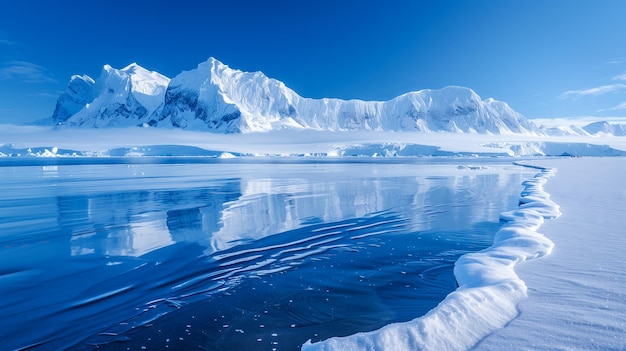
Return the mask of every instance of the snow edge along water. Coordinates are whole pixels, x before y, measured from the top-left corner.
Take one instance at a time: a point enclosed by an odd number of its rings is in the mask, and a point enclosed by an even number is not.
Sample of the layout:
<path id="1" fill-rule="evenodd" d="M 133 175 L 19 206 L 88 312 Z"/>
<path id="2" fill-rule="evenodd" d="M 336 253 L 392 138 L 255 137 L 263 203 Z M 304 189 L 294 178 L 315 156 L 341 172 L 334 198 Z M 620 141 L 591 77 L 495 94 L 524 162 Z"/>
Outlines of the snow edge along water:
<path id="1" fill-rule="evenodd" d="M 526 260 L 540 257 L 550 254 L 553 247 L 553 242 L 537 231 L 546 219 L 556 218 L 560 215 L 559 206 L 550 199 L 550 195 L 543 188 L 549 178 L 557 174 L 554 168 L 546 168 L 514 162 L 514 165 L 538 169 L 539 173 L 524 182 L 517 209 L 501 213 L 500 218 L 504 223 L 495 235 L 493 245 L 486 249 L 461 256 L 455 265 L 454 273 L 459 286 L 455 291 L 451 293 L 435 308 L 423 316 L 408 322 L 390 324 L 374 331 L 359 333 L 344 337 L 336 337 L 315 343 L 308 341 L 301 347 L 303 351 L 323 350 L 328 351 L 339 350 L 343 351 L 358 350 L 467 350 L 491 333 L 502 328 L 518 315 L 517 304 L 527 297 L 527 287 L 514 271 L 515 265 Z"/>

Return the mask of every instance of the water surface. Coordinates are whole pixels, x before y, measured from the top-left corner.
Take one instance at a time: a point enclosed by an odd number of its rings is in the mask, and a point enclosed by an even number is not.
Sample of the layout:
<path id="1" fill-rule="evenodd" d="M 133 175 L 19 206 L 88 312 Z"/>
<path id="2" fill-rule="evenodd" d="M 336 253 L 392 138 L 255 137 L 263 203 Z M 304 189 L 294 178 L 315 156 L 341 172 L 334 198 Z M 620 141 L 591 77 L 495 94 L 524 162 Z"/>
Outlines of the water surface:
<path id="1" fill-rule="evenodd" d="M 498 213 L 516 207 L 521 182 L 533 175 L 533 171 L 503 163 L 488 162 L 483 169 L 459 167 L 458 161 L 438 162 L 298 162 L 293 163 L 225 162 L 174 164 L 118 164 L 10 166 L 0 167 L 0 316 L 0 339 L 6 349 L 31 346 L 35 349 L 169 349 L 236 350 L 246 349 L 295 350 L 308 339 L 315 340 L 372 330 L 393 322 L 412 320 L 428 312 L 456 288 L 452 268 L 459 255 L 489 246 L 499 226 Z"/>

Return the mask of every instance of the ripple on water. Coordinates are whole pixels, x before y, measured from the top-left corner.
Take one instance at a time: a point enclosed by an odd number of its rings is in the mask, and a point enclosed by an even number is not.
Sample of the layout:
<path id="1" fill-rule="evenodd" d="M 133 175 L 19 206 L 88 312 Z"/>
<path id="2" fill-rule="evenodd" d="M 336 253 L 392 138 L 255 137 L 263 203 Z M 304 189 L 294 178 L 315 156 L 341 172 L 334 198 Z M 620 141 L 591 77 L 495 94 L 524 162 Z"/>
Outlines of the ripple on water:
<path id="1" fill-rule="evenodd" d="M 434 232 L 412 232 L 410 219 L 399 213 L 387 212 L 358 219 L 308 226 L 232 248 L 200 260 L 193 265 L 202 268 L 202 274 L 192 270 L 187 275 L 195 278 L 171 286 L 185 294 L 175 299 L 183 303 L 180 308 L 168 308 L 166 317 L 156 320 L 149 320 L 150 327 L 121 331 L 117 328 L 109 344 L 103 342 L 103 334 L 97 335 L 99 349 L 117 349 L 120 335 L 131 336 L 124 340 L 125 347 L 163 347 L 161 335 L 171 335 L 179 325 L 193 322 L 200 335 L 187 335 L 183 339 L 169 338 L 170 347 L 196 348 L 201 347 L 216 350 L 271 348 L 278 344 L 280 349 L 297 349 L 308 339 L 321 340 L 334 336 L 349 335 L 359 331 L 373 330 L 392 322 L 409 320 L 425 313 L 432 308 L 456 287 L 452 273 L 454 260 L 466 251 L 455 243 L 438 240 L 444 233 Z M 224 282 L 219 288 L 206 291 L 203 286 L 216 280 Z M 468 228 L 468 236 L 472 231 L 487 229 L 484 223 L 476 228 Z M 376 235 L 367 235 L 369 230 L 375 230 Z M 493 232 L 498 224 L 492 222 Z M 94 344 L 89 338 L 85 343 Z M 202 293 L 192 293 L 196 289 Z"/>

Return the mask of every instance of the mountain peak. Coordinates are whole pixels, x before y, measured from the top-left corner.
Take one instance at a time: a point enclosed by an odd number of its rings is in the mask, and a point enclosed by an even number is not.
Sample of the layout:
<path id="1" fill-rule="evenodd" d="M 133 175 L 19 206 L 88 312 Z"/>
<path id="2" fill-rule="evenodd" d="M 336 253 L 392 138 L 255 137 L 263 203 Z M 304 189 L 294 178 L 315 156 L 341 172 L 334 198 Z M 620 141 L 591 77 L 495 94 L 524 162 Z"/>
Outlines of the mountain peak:
<path id="1" fill-rule="evenodd" d="M 205 71 L 205 70 L 212 71 L 222 70 L 226 68 L 229 68 L 229 66 L 225 64 L 213 57 L 209 57 L 206 61 L 199 63 L 196 69 L 198 70 Z"/>
<path id="2" fill-rule="evenodd" d="M 170 79 L 156 72 L 146 70 L 135 62 L 122 69 L 117 69 L 107 64 L 103 66 L 102 72 L 99 78 L 95 80 L 87 76 L 73 76 L 68 85 L 68 89 L 59 99 L 52 119 L 57 123 L 64 123 L 71 126 L 98 127 L 123 126 L 131 126 L 140 125 L 152 115 L 162 103 L 163 97 Z"/>
<path id="3" fill-rule="evenodd" d="M 131 72 L 137 70 L 147 70 L 139 65 L 135 62 L 134 62 L 121 69 L 121 71 Z"/>
<path id="4" fill-rule="evenodd" d="M 213 57 L 208 57 L 210 58 L 206 61 L 208 62 L 213 66 L 227 66 L 219 60 Z"/>
<path id="5" fill-rule="evenodd" d="M 72 75 L 70 79 L 70 85 L 75 82 L 80 81 L 84 82 L 88 84 L 95 84 L 95 81 L 90 77 L 86 75 Z"/>

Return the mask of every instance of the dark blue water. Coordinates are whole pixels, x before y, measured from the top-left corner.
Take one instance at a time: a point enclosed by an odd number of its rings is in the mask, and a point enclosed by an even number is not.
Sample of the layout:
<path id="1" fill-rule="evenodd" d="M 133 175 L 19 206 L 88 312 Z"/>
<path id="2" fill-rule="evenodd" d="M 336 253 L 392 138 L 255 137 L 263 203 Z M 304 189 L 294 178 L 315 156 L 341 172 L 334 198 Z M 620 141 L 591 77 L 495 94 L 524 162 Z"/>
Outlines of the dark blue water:
<path id="1" fill-rule="evenodd" d="M 426 164 L 384 163 L 236 163 L 0 166 L 0 349 L 83 350 L 195 349 L 204 350 L 296 350 L 304 342 L 376 329 L 392 322 L 411 320 L 428 312 L 457 287 L 451 270 L 459 255 L 489 246 L 499 225 L 498 213 L 516 207 L 521 182 L 533 175 L 532 171 L 506 164 L 488 163 L 488 169 L 459 169 L 457 163 Z"/>

